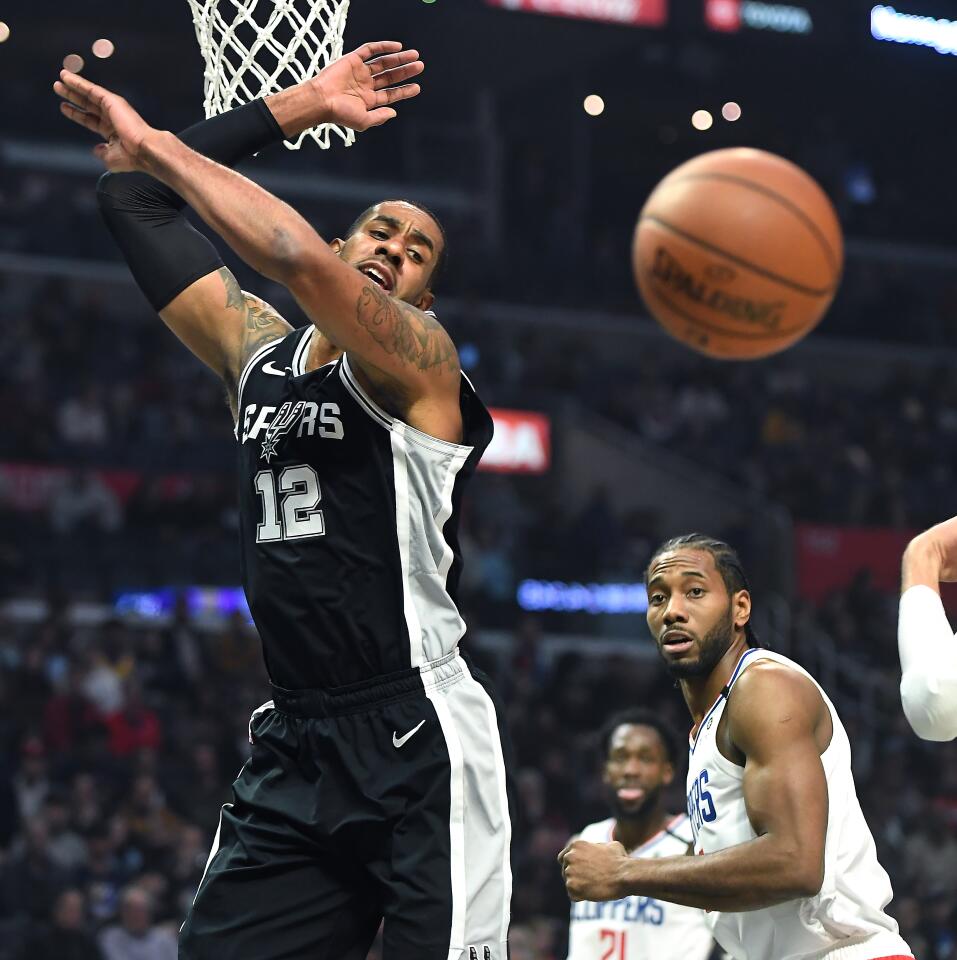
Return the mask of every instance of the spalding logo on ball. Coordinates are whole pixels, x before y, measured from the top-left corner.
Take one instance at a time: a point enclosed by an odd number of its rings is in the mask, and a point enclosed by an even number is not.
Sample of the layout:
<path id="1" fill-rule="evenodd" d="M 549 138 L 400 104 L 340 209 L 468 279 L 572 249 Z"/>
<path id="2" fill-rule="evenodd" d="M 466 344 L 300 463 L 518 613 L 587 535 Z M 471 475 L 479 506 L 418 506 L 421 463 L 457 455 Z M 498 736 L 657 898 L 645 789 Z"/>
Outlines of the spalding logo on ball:
<path id="1" fill-rule="evenodd" d="M 830 200 L 816 182 L 798 166 L 774 154 L 745 147 L 708 152 L 678 167 L 655 188 L 640 215 L 634 236 L 633 261 L 636 279 L 649 310 L 668 333 L 704 355 L 728 359 L 753 359 L 776 353 L 796 343 L 819 323 L 837 292 L 843 265 L 843 242 L 840 224 Z"/>

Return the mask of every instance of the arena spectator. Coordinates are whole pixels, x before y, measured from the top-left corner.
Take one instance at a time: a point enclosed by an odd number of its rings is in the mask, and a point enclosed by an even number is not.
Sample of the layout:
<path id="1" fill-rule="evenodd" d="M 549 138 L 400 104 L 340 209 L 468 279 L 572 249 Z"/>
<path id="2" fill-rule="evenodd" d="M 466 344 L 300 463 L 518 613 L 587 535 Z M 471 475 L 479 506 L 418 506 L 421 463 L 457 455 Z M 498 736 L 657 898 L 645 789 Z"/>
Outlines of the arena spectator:
<path id="1" fill-rule="evenodd" d="M 124 700 L 122 706 L 116 711 L 106 715 L 105 722 L 110 738 L 110 749 L 116 757 L 123 757 L 145 748 L 156 750 L 160 746 L 162 738 L 161 724 L 158 715 L 144 703 L 141 689 L 136 681 L 128 680 L 124 690 Z"/>
<path id="2" fill-rule="evenodd" d="M 108 439 L 109 431 L 106 409 L 103 402 L 100 388 L 94 382 L 85 386 L 81 393 L 67 397 L 60 406 L 57 417 L 58 432 L 60 439 L 69 444 L 79 447 L 96 447 L 104 445 Z"/>
<path id="3" fill-rule="evenodd" d="M 42 741 L 38 736 L 27 736 L 22 746 L 20 768 L 13 780 L 17 798 L 19 816 L 25 821 L 38 816 L 51 788 L 51 783 L 49 777 L 46 751 Z"/>
<path id="4" fill-rule="evenodd" d="M 92 471 L 81 472 L 75 471 L 65 478 L 50 501 L 50 524 L 55 532 L 63 535 L 87 532 L 106 532 L 118 530 L 122 522 L 122 514 L 118 498 L 103 481 Z"/>
<path id="5" fill-rule="evenodd" d="M 103 955 L 89 931 L 83 894 L 74 887 L 63 891 L 54 902 L 48 923 L 32 934 L 16 960 L 103 960 Z"/>
<path id="6" fill-rule="evenodd" d="M 137 886 L 129 886 L 122 892 L 119 923 L 105 928 L 99 936 L 99 943 L 105 960 L 175 960 L 177 953 L 176 935 L 172 929 L 153 925 L 153 899 L 147 891 Z"/>

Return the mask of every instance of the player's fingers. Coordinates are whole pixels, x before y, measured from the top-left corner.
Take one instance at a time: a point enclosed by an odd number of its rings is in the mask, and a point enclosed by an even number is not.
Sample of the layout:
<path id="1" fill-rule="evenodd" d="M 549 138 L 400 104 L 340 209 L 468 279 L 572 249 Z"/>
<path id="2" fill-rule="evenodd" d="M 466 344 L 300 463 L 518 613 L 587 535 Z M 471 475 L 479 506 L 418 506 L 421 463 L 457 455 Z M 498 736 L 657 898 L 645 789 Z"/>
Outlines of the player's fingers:
<path id="1" fill-rule="evenodd" d="M 571 848 L 572 844 L 568 843 L 562 850 L 558 855 L 557 859 L 560 864 L 564 865 L 565 857 L 569 852 Z"/>
<path id="2" fill-rule="evenodd" d="M 424 72 L 424 63 L 419 59 L 414 62 L 385 71 L 374 76 L 374 90 L 380 90 L 401 83 Z"/>
<path id="3" fill-rule="evenodd" d="M 73 102 L 78 105 L 82 106 L 86 98 L 76 91 L 72 91 L 60 80 L 56 80 L 53 85 L 54 93 L 64 99 Z"/>
<path id="4" fill-rule="evenodd" d="M 382 107 L 370 111 L 367 116 L 367 128 L 369 128 L 382 125 L 397 116 L 397 112 L 393 109 L 386 107 Z"/>
<path id="5" fill-rule="evenodd" d="M 376 106 L 382 106 L 395 103 L 417 96 L 421 91 L 419 84 L 414 83 L 401 86 L 389 88 L 378 92 L 376 96 Z"/>
<path id="6" fill-rule="evenodd" d="M 394 53 L 401 50 L 404 45 L 398 41 L 374 41 L 362 45 L 353 52 L 364 61 L 389 53 Z"/>
<path id="7" fill-rule="evenodd" d="M 100 107 L 112 94 L 104 88 L 96 85 L 75 73 L 64 69 L 60 73 L 60 80 L 70 91 L 76 93 L 86 101 Z"/>
<path id="8" fill-rule="evenodd" d="M 94 88 L 95 85 L 81 76 L 66 69 L 62 69 L 59 74 L 59 79 L 61 83 L 73 93 L 86 99 Z"/>
<path id="9" fill-rule="evenodd" d="M 91 112 L 84 105 L 76 101 L 80 98 L 74 99 L 66 92 L 58 92 L 58 94 L 61 98 L 60 105 L 62 107 L 69 107 L 77 112 L 86 114 Z"/>
<path id="10" fill-rule="evenodd" d="M 61 113 L 78 124 L 102 136 L 106 136 L 101 119 L 97 115 L 84 111 L 68 101 L 63 101 L 60 105 Z"/>
<path id="11" fill-rule="evenodd" d="M 72 89 L 59 80 L 54 83 L 54 92 L 63 99 L 72 103 L 81 109 L 86 110 L 90 110 L 91 106 L 87 97 L 77 90 Z"/>
<path id="12" fill-rule="evenodd" d="M 367 66 L 373 75 L 377 75 L 385 71 L 393 69 L 416 60 L 420 57 L 417 50 L 403 50 L 398 53 L 381 56 L 367 62 Z"/>

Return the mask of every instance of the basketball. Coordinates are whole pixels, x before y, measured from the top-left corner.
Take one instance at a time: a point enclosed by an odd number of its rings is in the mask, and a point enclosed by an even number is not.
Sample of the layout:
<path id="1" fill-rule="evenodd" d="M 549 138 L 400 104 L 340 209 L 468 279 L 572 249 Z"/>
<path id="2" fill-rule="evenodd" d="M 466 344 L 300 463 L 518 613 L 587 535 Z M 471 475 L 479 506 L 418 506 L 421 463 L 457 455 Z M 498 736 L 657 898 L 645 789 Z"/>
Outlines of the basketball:
<path id="1" fill-rule="evenodd" d="M 774 154 L 750 148 L 734 148 L 705 153 L 680 166 L 659 183 L 643 207 L 634 235 L 633 264 L 636 280 L 647 307 L 667 333 L 706 356 L 725 359 L 755 359 L 782 351 L 802 338 L 819 323 L 834 298 L 842 273 L 843 241 L 837 214 L 822 188 L 798 166 Z"/>

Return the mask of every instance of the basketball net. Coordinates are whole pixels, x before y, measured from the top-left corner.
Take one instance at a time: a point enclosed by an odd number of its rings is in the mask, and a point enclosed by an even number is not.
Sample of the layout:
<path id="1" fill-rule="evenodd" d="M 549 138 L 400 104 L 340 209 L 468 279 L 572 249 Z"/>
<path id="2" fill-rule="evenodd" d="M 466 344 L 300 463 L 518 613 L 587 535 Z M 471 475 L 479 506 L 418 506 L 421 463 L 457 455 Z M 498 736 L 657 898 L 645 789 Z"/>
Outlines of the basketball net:
<path id="1" fill-rule="evenodd" d="M 342 56 L 344 31 L 350 0 L 188 0 L 200 49 L 205 61 L 204 85 L 206 118 L 225 112 L 236 106 L 280 91 L 317 75 L 323 67 Z M 331 133 L 337 134 L 347 147 L 355 141 L 354 131 L 334 124 L 324 124 L 303 133 L 294 141 L 285 142 L 288 149 L 299 149 L 309 136 L 323 149 L 329 149 Z"/>

